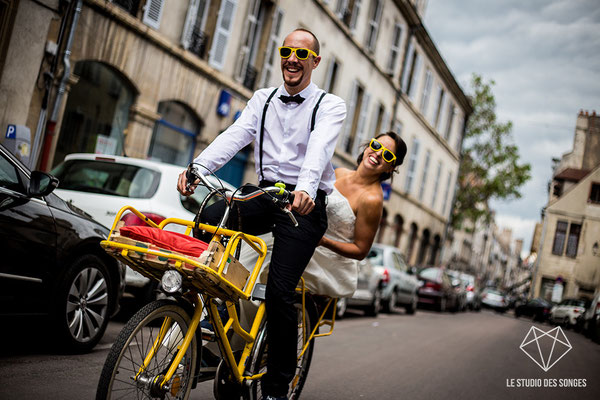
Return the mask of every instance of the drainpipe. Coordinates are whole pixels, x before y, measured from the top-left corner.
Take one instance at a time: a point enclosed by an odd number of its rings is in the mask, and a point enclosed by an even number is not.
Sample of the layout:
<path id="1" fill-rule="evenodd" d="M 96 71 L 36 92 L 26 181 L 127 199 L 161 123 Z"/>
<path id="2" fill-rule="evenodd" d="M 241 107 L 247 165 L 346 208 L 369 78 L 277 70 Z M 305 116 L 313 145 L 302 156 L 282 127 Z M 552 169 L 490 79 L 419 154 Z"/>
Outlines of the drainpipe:
<path id="1" fill-rule="evenodd" d="M 40 169 L 46 170 L 50 149 L 55 132 L 56 125 L 62 102 L 66 88 L 66 84 L 71 72 L 70 55 L 76 28 L 82 8 L 82 0 L 77 0 L 70 28 L 69 36 L 68 36 L 63 57 L 64 71 L 58 87 L 58 90 L 51 116 L 46 125 L 46 134 L 44 138 L 44 142 L 42 156 L 40 164 Z"/>
<path id="2" fill-rule="evenodd" d="M 57 53 L 54 57 L 50 70 L 44 73 L 44 95 L 42 101 L 41 108 L 36 129 L 34 136 L 34 140 L 32 148 L 32 153 L 30 159 L 30 164 L 29 166 L 31 170 L 35 169 L 37 160 L 39 154 L 43 130 L 46 120 L 48 103 L 52 82 L 54 78 L 54 75 L 57 69 L 59 57 Z M 64 17 L 61 19 L 61 23 L 57 40 L 57 48 L 60 48 L 62 44 L 67 22 L 69 11 L 67 10 Z"/>

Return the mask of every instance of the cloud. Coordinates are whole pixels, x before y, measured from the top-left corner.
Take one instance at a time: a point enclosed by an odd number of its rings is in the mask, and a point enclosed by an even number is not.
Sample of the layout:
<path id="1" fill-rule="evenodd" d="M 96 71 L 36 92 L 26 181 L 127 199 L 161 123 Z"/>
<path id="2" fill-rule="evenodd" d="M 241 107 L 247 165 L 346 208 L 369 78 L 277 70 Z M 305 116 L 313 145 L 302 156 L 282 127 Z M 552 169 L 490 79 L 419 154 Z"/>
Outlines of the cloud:
<path id="1" fill-rule="evenodd" d="M 571 151 L 577 114 L 580 109 L 600 111 L 600 26 L 600 2 L 596 0 L 500 0 L 483 2 L 479 0 L 429 0 L 424 22 L 427 29 L 460 85 L 468 92 L 471 74 L 475 72 L 497 83 L 493 87 L 499 121 L 513 121 L 513 141 L 518 146 L 521 160 L 532 165 L 532 178 L 522 189 L 523 198 L 509 201 L 493 201 L 491 205 L 497 211 L 498 221 L 518 227 L 519 236 L 525 240 L 525 248 L 529 248 L 534 222 L 540 220 L 540 211 L 547 201 L 547 185 L 552 173 L 552 159 Z"/>

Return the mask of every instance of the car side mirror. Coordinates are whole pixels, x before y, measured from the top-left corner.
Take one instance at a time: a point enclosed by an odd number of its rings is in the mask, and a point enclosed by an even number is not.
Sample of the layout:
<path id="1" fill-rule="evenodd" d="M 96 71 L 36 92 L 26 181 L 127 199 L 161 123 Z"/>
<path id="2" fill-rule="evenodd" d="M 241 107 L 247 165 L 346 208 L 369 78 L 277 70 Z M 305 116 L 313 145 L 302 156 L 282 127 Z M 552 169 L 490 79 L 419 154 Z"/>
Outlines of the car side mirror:
<path id="1" fill-rule="evenodd" d="M 28 190 L 28 197 L 41 197 L 46 196 L 49 194 L 58 186 L 59 180 L 55 177 L 47 173 L 39 171 L 32 171 L 31 174 Z"/>

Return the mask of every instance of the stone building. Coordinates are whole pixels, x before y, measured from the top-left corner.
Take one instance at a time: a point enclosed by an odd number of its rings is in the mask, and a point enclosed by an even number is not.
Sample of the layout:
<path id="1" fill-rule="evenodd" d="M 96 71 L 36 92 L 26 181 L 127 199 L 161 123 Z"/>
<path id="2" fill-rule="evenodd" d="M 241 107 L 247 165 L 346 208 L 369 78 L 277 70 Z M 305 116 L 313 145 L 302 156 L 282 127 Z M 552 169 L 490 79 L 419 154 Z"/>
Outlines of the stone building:
<path id="1" fill-rule="evenodd" d="M 591 297 L 600 290 L 600 117 L 595 114 L 581 111 L 578 116 L 574 136 L 574 143 L 572 151 L 563 155 L 555 167 L 549 193 L 548 202 L 543 211 L 542 229 L 538 257 L 535 264 L 534 277 L 532 286 L 533 296 L 540 296 L 557 301 L 565 297 Z"/>
<path id="2" fill-rule="evenodd" d="M 348 112 L 333 160 L 336 166 L 353 167 L 360 148 L 374 134 L 392 129 L 400 133 L 408 145 L 408 155 L 391 185 L 386 185 L 385 210 L 377 240 L 400 247 L 411 264 L 437 264 L 454 196 L 465 121 L 472 108 L 422 23 L 427 1 L 411 0 L 181 0 L 3 0 L 2 23 L 0 75 L 0 130 L 11 124 L 26 125 L 31 131 L 35 162 L 39 169 L 50 169 L 71 152 L 94 152 L 155 159 L 184 166 L 234 120 L 256 88 L 281 85 L 277 48 L 287 33 L 300 26 L 311 30 L 320 38 L 322 62 L 313 75 L 314 83 L 346 100 Z M 233 184 L 256 181 L 252 149 L 246 149 L 218 172 Z"/>

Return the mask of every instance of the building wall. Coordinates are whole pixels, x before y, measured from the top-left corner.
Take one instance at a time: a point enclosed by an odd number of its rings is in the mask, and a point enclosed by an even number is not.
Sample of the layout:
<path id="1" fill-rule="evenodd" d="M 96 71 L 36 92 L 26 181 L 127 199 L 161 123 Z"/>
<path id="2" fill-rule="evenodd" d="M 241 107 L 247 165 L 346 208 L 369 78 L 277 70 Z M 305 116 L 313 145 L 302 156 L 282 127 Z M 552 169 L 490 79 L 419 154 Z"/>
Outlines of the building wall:
<path id="1" fill-rule="evenodd" d="M 390 197 L 385 202 L 386 215 L 377 241 L 397 245 L 411 256 L 409 263 L 437 262 L 435 244 L 443 240 L 454 194 L 465 117 L 471 110 L 468 100 L 449 70 L 421 22 L 426 1 L 383 0 L 374 47 L 366 46 L 372 2 L 362 2 L 355 26 L 348 26 L 336 13 L 337 1 L 310 0 L 301 2 L 290 0 L 262 1 L 263 24 L 256 42 L 259 48 L 250 56 L 256 58 L 257 78 L 254 85 L 247 84 L 240 73 L 252 6 L 256 0 L 216 0 L 211 2 L 208 25 L 214 26 L 219 17 L 217 12 L 225 1 L 235 5 L 223 63 L 219 65 L 211 60 L 211 50 L 201 57 L 183 46 L 190 1 L 164 2 L 158 28 L 144 22 L 143 7 L 132 14 L 105 0 L 84 0 L 80 19 L 76 27 L 71 57 L 72 66 L 83 61 L 95 61 L 107 66 L 132 87 L 135 97 L 129 111 L 129 121 L 124 131 L 126 152 L 129 156 L 147 158 L 155 124 L 162 117 L 158 113 L 159 102 L 176 101 L 188 107 L 202 123 L 196 146 L 197 154 L 232 122 L 234 114 L 242 109 L 254 90 L 262 85 L 265 65 L 271 63 L 274 67 L 266 86 L 281 85 L 280 60 L 276 53 L 268 53 L 270 40 L 279 45 L 287 34 L 297 27 L 309 28 L 320 38 L 322 61 L 313 74 L 313 82 L 322 87 L 328 82 L 331 63 L 334 58 L 339 64 L 333 92 L 351 104 L 356 85 L 360 85 L 370 100 L 365 107 L 355 107 L 363 122 L 357 143 L 362 144 L 379 132 L 394 129 L 405 139 L 409 151 L 392 184 Z M 42 95 L 32 93 L 51 17 L 40 14 L 41 22 L 34 31 L 39 37 L 29 37 L 33 56 L 25 62 L 31 70 L 12 80 L 28 83 L 29 91 L 17 108 L 22 115 L 39 115 L 39 105 L 30 106 L 29 100 Z M 335 165 L 353 168 L 360 145 L 347 152 L 344 144 L 352 130 L 350 109 L 349 116 L 342 130 L 333 161 Z M 412 68 L 412 49 L 416 49 L 421 61 L 414 74 L 412 96 L 401 90 L 403 81 Z M 232 94 L 231 111 L 227 117 L 217 116 L 216 108 L 223 89 Z M 415 138 L 420 148 L 414 163 L 412 188 L 406 187 L 410 155 Z M 395 64 L 389 69 L 390 52 L 397 26 L 402 27 Z M 251 152 L 244 175 L 244 181 L 256 181 Z M 48 167 L 61 161 L 53 158 L 53 151 L 61 139 L 59 134 L 52 137 Z M 440 88 L 444 91 L 444 102 L 437 125 L 434 116 Z M 62 107 L 67 103 L 69 91 L 80 79 L 72 71 Z M 283 15 L 279 32 L 275 34 L 273 20 L 279 11 Z M 422 102 L 428 78 L 430 82 L 428 101 Z M 61 131 L 62 112 L 57 121 L 56 133 Z M 411 224 L 417 228 L 412 241 L 409 235 Z M 19 18 L 19 29 L 30 25 Z M 32 6 L 32 2 L 22 1 L 21 5 Z M 397 229 L 397 221 L 403 221 L 401 228 Z M 54 23 L 51 36 L 57 34 Z M 429 165 L 425 174 L 427 153 Z M 454 118 L 450 118 L 452 108 L 455 112 Z"/>
<path id="2" fill-rule="evenodd" d="M 538 268 L 534 285 L 535 296 L 540 295 L 543 278 L 554 280 L 561 276 L 566 283 L 563 297 L 576 297 L 582 295 L 592 295 L 594 291 L 600 289 L 600 254 L 597 249 L 600 244 L 600 205 L 588 202 L 591 184 L 600 181 L 600 166 L 593 171 L 559 199 L 548 205 L 544 222 L 545 225 L 541 252 L 538 258 Z M 581 224 L 581 231 L 576 256 L 572 257 L 567 256 L 564 251 L 559 255 L 553 254 L 553 245 L 555 238 L 558 221 Z M 594 244 L 598 244 L 595 251 Z"/>

